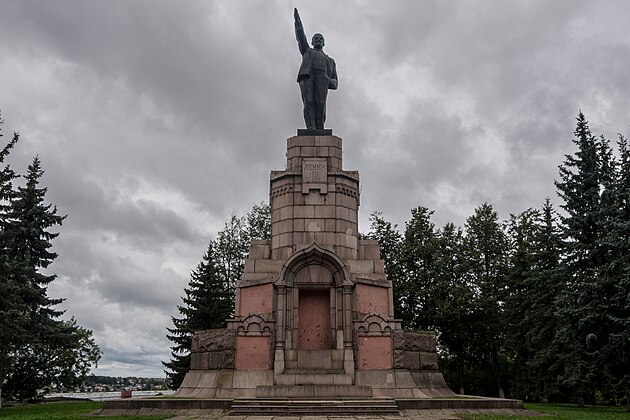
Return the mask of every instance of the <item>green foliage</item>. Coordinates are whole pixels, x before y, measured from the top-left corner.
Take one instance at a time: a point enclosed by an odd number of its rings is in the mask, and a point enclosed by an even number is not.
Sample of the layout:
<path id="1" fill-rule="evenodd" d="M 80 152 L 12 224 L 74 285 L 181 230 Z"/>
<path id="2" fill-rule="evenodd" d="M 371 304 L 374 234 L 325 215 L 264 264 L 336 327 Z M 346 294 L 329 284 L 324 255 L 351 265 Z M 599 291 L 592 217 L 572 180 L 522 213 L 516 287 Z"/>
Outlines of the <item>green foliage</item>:
<path id="1" fill-rule="evenodd" d="M 605 351 L 611 339 L 611 325 L 609 314 L 611 307 L 611 297 L 620 294 L 614 290 L 619 286 L 619 272 L 615 269 L 623 267 L 622 256 L 617 254 L 624 246 L 618 242 L 615 220 L 619 218 L 620 207 L 615 196 L 618 191 L 616 164 L 612 158 L 612 151 L 608 141 L 602 137 L 597 138 L 591 134 L 585 116 L 580 112 L 574 142 L 579 150 L 573 155 L 566 155 L 565 161 L 560 167 L 560 180 L 555 183 L 564 202 L 562 208 L 567 212 L 562 218 L 565 260 L 562 267 L 565 285 L 557 300 L 558 308 L 556 312 L 559 322 L 559 327 L 555 339 L 555 346 L 559 351 L 554 368 L 558 371 L 563 385 L 581 401 L 594 401 L 595 391 L 603 393 L 606 400 L 614 399 L 610 385 L 612 372 L 606 362 Z"/>
<path id="2" fill-rule="evenodd" d="M 39 158 L 35 156 L 24 178 L 24 186 L 14 187 L 12 182 L 18 176 L 6 165 L 0 173 L 0 389 L 0 401 L 11 399 L 22 401 L 39 399 L 53 385 L 72 386 L 81 383 L 84 377 L 100 358 L 100 350 L 93 340 L 91 331 L 79 327 L 74 319 L 63 321 L 58 319 L 63 312 L 54 308 L 64 300 L 52 298 L 47 293 L 48 286 L 57 276 L 44 273 L 57 256 L 52 250 L 52 240 L 60 234 L 49 230 L 61 224 L 66 216 L 58 216 L 56 207 L 45 203 L 46 188 L 38 186 L 43 172 Z M 0 165 L 20 138 L 15 132 L 13 138 L 0 152 Z"/>
<path id="3" fill-rule="evenodd" d="M 214 249 L 214 243 L 210 242 L 207 250 L 198 266 L 191 274 L 191 279 L 185 291 L 186 296 L 182 298 L 184 306 L 177 306 L 182 318 L 171 317 L 175 328 L 167 328 L 168 332 L 167 338 L 175 344 L 172 348 L 172 358 L 170 362 L 162 362 L 167 369 L 166 373 L 170 383 L 174 389 L 178 388 L 190 367 L 190 353 L 194 331 L 216 328 L 221 328 L 225 326 L 225 320 L 232 314 L 233 299 L 225 279 L 220 276 L 216 261 L 216 253 Z"/>
<path id="4" fill-rule="evenodd" d="M 605 138 L 592 135 L 584 115 L 580 111 L 573 141 L 578 151 L 567 155 L 559 168 L 560 178 L 556 183 L 563 213 L 557 214 L 547 198 L 540 209 L 527 209 L 502 223 L 491 205 L 484 203 L 467 219 L 463 230 L 449 223 L 437 231 L 430 219 L 433 212 L 424 207 L 414 208 L 402 234 L 378 212 L 371 215 L 371 230 L 367 237 L 379 241 L 388 277 L 393 281 L 396 313 L 406 328 L 432 329 L 437 333 L 441 370 L 452 389 L 491 396 L 502 396 L 504 388 L 510 396 L 531 401 L 560 401 L 630 403 L 630 148 L 626 138 L 619 135 L 616 155 Z"/>
<path id="5" fill-rule="evenodd" d="M 225 327 L 227 319 L 233 316 L 235 300 L 235 285 L 242 275 L 249 246 L 252 240 L 265 240 L 270 238 L 270 207 L 263 203 L 255 206 L 243 217 L 231 216 L 230 221 L 225 223 L 224 229 L 217 234 L 217 238 L 209 243 L 208 248 L 201 261 L 192 273 L 188 286 L 184 291 L 186 296 L 182 298 L 184 305 L 178 307 L 181 317 L 172 317 L 174 328 L 167 328 L 167 338 L 175 344 L 171 348 L 171 360 L 163 363 L 171 388 L 178 389 L 190 367 L 190 353 L 194 331 Z"/>

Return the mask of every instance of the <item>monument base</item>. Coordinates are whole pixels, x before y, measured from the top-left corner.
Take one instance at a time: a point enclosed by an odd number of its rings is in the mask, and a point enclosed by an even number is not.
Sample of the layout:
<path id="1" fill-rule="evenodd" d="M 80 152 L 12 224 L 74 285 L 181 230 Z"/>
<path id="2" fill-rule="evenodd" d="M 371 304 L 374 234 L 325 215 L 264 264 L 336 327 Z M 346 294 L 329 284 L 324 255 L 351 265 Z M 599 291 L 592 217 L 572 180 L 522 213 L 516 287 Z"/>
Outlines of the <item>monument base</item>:
<path id="1" fill-rule="evenodd" d="M 297 129 L 297 136 L 332 136 L 332 129 Z"/>

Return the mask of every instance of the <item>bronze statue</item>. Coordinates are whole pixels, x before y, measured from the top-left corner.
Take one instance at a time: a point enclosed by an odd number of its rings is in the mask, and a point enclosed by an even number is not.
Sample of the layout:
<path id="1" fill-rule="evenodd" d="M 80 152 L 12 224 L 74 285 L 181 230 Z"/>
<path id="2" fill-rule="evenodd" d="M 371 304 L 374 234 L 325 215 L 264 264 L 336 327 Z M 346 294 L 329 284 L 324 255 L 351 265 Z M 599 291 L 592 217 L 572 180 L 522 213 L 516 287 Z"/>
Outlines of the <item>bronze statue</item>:
<path id="1" fill-rule="evenodd" d="M 308 43 L 297 8 L 294 9 L 295 31 L 302 59 L 297 78 L 300 88 L 304 108 L 303 112 L 307 129 L 323 129 L 326 116 L 326 102 L 328 89 L 335 90 L 338 84 L 335 61 L 323 52 L 324 38 L 319 32 L 312 37 L 312 44 L 313 48 L 309 47 Z"/>

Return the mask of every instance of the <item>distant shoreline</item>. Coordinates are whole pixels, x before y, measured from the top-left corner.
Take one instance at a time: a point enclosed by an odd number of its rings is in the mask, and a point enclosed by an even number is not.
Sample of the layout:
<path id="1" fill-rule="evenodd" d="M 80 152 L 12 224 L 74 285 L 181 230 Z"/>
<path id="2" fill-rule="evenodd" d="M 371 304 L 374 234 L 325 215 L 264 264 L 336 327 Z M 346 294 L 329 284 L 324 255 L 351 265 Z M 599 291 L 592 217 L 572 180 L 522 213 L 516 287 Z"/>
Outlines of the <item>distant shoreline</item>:
<path id="1" fill-rule="evenodd" d="M 120 399 L 121 393 L 120 391 L 106 391 L 102 392 L 79 392 L 57 393 L 52 393 L 45 396 L 45 400 L 56 399 L 72 399 L 83 400 L 102 401 L 107 400 Z M 155 390 L 151 391 L 132 391 L 132 398 L 151 397 L 161 395 L 167 396 L 173 394 L 174 390 Z"/>

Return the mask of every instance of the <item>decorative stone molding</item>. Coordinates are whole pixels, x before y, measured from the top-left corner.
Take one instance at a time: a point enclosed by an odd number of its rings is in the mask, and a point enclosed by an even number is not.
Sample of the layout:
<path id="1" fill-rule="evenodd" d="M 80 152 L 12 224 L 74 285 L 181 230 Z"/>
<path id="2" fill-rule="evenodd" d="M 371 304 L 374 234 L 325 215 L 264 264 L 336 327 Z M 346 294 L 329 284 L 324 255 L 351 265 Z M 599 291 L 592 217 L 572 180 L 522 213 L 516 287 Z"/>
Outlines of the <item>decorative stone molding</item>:
<path id="1" fill-rule="evenodd" d="M 275 331 L 275 321 L 271 320 L 267 320 L 258 314 L 250 314 L 240 320 L 230 320 L 230 327 L 233 328 L 238 336 L 246 336 L 250 337 L 255 336 L 271 336 Z"/>
<path id="2" fill-rule="evenodd" d="M 359 322 L 355 321 L 354 324 L 358 336 L 390 336 L 395 331 L 397 327 L 400 328 L 397 321 L 392 320 L 388 320 L 380 314 L 375 312 L 372 312 L 362 318 Z"/>
<path id="3" fill-rule="evenodd" d="M 293 186 L 291 185 L 288 185 L 275 189 L 271 191 L 271 198 L 275 198 L 293 192 Z"/>
<path id="4" fill-rule="evenodd" d="M 336 188 L 336 192 L 340 194 L 352 197 L 358 199 L 359 197 L 359 193 L 357 190 L 350 188 L 342 186 L 337 186 Z"/>

